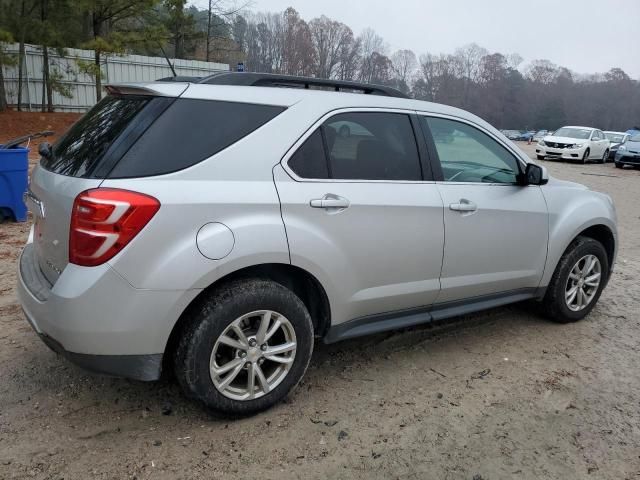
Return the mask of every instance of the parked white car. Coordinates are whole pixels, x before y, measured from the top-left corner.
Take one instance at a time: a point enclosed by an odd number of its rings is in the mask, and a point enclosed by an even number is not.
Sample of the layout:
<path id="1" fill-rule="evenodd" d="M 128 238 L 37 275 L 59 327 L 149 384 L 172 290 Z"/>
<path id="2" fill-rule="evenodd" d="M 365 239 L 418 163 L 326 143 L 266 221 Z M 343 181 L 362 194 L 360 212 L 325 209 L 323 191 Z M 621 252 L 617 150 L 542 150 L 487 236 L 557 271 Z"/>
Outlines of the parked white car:
<path id="1" fill-rule="evenodd" d="M 559 129 L 552 135 L 546 136 L 537 143 L 536 152 L 538 160 L 551 159 L 578 160 L 584 163 L 590 160 L 595 160 L 601 163 L 605 163 L 609 155 L 610 147 L 610 142 L 601 130 L 589 127 L 567 126 Z"/>

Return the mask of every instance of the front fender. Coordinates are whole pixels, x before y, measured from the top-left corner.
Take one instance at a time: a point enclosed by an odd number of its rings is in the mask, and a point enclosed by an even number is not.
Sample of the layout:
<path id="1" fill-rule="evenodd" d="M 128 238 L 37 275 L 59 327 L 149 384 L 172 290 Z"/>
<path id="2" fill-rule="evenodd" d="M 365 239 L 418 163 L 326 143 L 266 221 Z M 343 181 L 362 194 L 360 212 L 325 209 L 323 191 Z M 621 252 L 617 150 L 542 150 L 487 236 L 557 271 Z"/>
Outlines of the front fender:
<path id="1" fill-rule="evenodd" d="M 548 285 L 560 259 L 574 239 L 587 229 L 594 226 L 603 225 L 613 233 L 615 249 L 613 260 L 617 251 L 617 234 L 615 206 L 609 196 L 582 188 L 570 187 L 558 187 L 550 185 L 548 189 L 542 188 L 549 210 L 549 245 L 545 270 L 539 286 Z M 613 268 L 613 261 L 609 267 Z"/>

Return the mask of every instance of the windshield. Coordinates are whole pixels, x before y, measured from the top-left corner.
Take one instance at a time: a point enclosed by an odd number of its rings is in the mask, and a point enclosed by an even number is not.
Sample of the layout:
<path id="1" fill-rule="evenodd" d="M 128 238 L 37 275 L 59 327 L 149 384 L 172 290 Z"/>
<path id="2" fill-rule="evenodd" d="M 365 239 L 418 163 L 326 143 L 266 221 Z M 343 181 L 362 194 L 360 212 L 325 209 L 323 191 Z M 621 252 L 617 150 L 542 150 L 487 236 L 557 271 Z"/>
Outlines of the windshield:
<path id="1" fill-rule="evenodd" d="M 636 135 L 636 136 L 630 138 L 628 141 L 633 142 L 640 142 L 640 135 Z"/>
<path id="2" fill-rule="evenodd" d="M 607 139 L 614 143 L 620 143 L 622 142 L 624 138 L 624 134 L 606 133 L 605 131 L 605 135 Z"/>
<path id="3" fill-rule="evenodd" d="M 580 139 L 589 139 L 592 131 L 593 130 L 578 128 L 563 127 L 555 132 L 554 136 L 560 137 L 564 137 Z"/>

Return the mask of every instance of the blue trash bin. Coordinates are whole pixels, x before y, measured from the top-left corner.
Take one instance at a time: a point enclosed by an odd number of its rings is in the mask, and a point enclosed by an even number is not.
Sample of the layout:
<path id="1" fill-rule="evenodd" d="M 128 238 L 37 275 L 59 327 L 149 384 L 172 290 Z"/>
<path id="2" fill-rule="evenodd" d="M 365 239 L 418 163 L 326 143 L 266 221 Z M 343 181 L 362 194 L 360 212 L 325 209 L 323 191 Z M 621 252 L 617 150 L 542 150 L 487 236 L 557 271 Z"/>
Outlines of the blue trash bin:
<path id="1" fill-rule="evenodd" d="M 3 149 L 0 144 L 0 217 L 5 217 L 12 218 L 16 221 L 26 221 L 27 217 L 27 208 L 22 197 L 28 188 L 28 160 L 29 148 L 19 148 Z"/>

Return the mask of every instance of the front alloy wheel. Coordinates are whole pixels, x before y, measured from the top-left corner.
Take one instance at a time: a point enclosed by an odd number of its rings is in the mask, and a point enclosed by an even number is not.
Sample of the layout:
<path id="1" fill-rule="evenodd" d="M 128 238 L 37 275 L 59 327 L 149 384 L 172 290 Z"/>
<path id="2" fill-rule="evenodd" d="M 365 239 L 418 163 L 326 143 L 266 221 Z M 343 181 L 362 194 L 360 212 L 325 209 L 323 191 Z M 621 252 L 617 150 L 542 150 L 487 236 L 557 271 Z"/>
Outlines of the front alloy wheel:
<path id="1" fill-rule="evenodd" d="M 601 265 L 599 259 L 594 255 L 590 254 L 583 257 L 575 264 L 567 279 L 565 290 L 565 298 L 567 306 L 571 311 L 577 312 L 582 310 L 588 306 L 594 299 L 600 285 L 601 279 Z"/>
<path id="2" fill-rule="evenodd" d="M 243 400 L 260 398 L 278 386 L 288 374 L 295 359 L 297 345 L 295 331 L 288 319 L 279 313 L 269 310 L 261 310 L 246 314 L 233 321 L 218 338 L 212 350 L 210 362 L 210 374 L 214 385 L 219 392 L 226 397 L 235 400 Z"/>
<path id="3" fill-rule="evenodd" d="M 609 267 L 608 255 L 602 243 L 592 238 L 578 236 L 567 249 L 558 263 L 547 288 L 545 296 L 540 305 L 543 313 L 552 320 L 562 323 L 578 321 L 585 317 L 595 306 L 608 279 Z"/>

